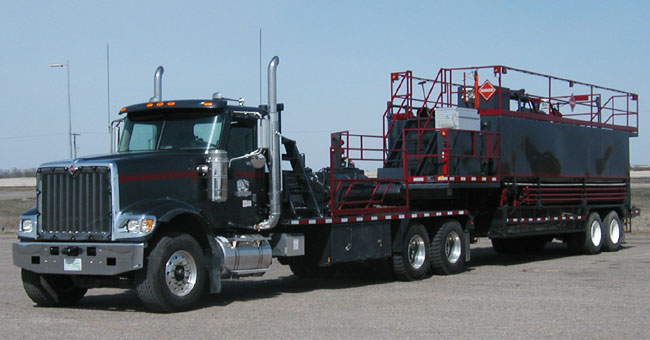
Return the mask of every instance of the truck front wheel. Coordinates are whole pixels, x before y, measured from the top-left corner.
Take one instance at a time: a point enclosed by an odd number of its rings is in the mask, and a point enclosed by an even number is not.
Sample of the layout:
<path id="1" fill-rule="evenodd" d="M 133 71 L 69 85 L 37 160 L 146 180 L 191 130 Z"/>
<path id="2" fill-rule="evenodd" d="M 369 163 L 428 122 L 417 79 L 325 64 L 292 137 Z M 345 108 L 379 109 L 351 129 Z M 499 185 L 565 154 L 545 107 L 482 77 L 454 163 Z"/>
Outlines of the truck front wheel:
<path id="1" fill-rule="evenodd" d="M 431 268 L 434 273 L 440 275 L 449 275 L 461 272 L 464 268 L 465 258 L 465 246 L 463 240 L 463 231 L 459 222 L 455 220 L 447 220 L 440 226 L 435 235 L 432 242 Z"/>
<path id="2" fill-rule="evenodd" d="M 75 286 L 72 280 L 69 276 L 61 275 L 52 275 L 40 274 L 23 269 L 22 268 L 21 273 L 24 288 L 29 298 L 34 301 L 37 305 L 45 307 L 57 307 L 72 306 L 81 300 L 87 291 L 87 289 Z"/>
<path id="3" fill-rule="evenodd" d="M 145 268 L 138 273 L 137 282 L 137 293 L 144 305 L 151 310 L 158 312 L 171 312 L 187 310 L 195 306 L 206 290 L 206 269 L 203 253 L 198 243 L 188 234 L 164 236 L 158 241 L 149 255 Z"/>
<path id="4" fill-rule="evenodd" d="M 403 238 L 402 247 L 402 253 L 397 253 L 393 255 L 393 270 L 395 275 L 399 280 L 406 281 L 412 281 L 422 279 L 428 273 L 430 264 L 430 243 L 428 233 L 422 224 L 412 222 L 409 226 Z"/>

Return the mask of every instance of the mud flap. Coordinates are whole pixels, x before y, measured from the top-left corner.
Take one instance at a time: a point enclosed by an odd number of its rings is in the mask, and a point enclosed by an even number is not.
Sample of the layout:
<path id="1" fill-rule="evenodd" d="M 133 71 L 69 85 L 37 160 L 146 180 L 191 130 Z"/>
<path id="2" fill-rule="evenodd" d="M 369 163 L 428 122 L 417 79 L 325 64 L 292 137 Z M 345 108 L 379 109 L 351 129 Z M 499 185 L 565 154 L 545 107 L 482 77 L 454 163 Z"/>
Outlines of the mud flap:
<path id="1" fill-rule="evenodd" d="M 466 229 L 465 229 L 463 235 L 464 233 L 464 242 L 465 250 L 464 248 L 465 256 L 465 262 L 469 262 L 470 261 L 471 253 L 471 244 L 470 231 Z"/>

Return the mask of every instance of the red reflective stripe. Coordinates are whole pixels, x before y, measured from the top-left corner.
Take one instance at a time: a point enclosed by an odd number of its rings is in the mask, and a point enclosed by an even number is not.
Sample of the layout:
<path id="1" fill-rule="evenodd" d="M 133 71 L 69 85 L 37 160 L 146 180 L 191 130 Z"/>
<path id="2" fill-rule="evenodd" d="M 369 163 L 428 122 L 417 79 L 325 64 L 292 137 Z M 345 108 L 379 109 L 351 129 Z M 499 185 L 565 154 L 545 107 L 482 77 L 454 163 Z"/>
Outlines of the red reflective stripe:
<path id="1" fill-rule="evenodd" d="M 294 225 L 311 225 L 322 224 L 345 223 L 359 222 L 378 221 L 411 218 L 420 218 L 433 217 L 466 215 L 470 213 L 466 210 L 455 210 L 453 211 L 437 211 L 425 212 L 396 214 L 384 215 L 356 216 L 319 219 L 299 219 L 289 220 L 284 223 Z"/>
<path id="2" fill-rule="evenodd" d="M 133 175 L 119 176 L 119 183 L 128 182 L 139 181 L 156 180 L 171 179 L 186 178 L 190 178 L 194 181 L 198 175 L 196 172 L 193 171 L 181 172 L 157 173 L 153 173 Z"/>

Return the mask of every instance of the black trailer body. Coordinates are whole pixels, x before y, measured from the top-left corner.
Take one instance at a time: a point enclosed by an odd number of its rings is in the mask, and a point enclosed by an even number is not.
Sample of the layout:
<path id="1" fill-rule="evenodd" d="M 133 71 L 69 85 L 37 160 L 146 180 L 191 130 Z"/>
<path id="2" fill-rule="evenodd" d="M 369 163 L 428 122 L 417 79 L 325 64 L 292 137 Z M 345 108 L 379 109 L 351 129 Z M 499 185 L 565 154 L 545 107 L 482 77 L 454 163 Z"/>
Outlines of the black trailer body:
<path id="1" fill-rule="evenodd" d="M 501 176 L 505 178 L 552 178 L 570 181 L 576 179 L 594 181 L 625 181 L 629 176 L 629 143 L 630 133 L 625 131 L 582 126 L 573 124 L 560 123 L 508 116 L 481 116 L 482 130 L 498 132 L 501 137 Z"/>

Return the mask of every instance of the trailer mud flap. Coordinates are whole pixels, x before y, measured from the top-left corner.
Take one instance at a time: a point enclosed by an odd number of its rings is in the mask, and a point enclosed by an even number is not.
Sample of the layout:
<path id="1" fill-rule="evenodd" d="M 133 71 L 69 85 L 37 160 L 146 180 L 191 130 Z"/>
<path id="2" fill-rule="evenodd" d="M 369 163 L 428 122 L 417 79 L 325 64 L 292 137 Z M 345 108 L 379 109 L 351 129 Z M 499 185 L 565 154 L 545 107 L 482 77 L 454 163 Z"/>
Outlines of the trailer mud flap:
<path id="1" fill-rule="evenodd" d="M 466 229 L 465 229 L 463 235 L 464 233 L 465 258 L 465 262 L 469 262 L 471 257 L 471 244 L 470 231 Z"/>

